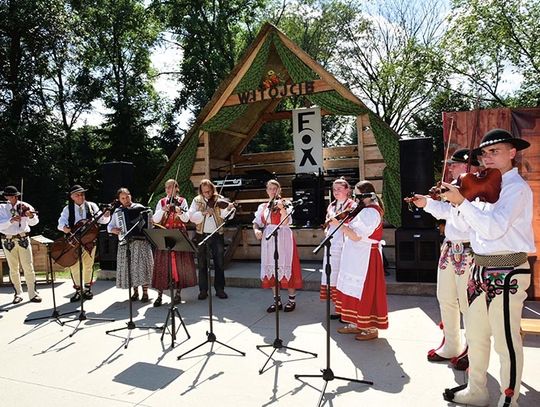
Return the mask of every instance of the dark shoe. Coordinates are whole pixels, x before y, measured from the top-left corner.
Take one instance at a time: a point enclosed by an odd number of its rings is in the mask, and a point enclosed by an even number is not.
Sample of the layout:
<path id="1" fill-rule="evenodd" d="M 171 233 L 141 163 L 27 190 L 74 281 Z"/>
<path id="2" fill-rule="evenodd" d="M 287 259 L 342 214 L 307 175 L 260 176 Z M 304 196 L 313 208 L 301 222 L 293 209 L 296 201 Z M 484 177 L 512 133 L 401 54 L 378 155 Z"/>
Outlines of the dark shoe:
<path id="1" fill-rule="evenodd" d="M 454 369 L 461 371 L 465 371 L 468 369 L 469 365 L 469 360 L 467 355 L 465 355 L 457 358 L 453 358 L 451 362 Z"/>
<path id="2" fill-rule="evenodd" d="M 216 296 L 221 299 L 227 299 L 228 297 L 228 295 L 222 290 L 216 292 Z"/>
<path id="3" fill-rule="evenodd" d="M 276 312 L 276 308 L 275 303 L 272 303 L 266 310 L 266 312 L 271 313 Z M 282 305 L 280 301 L 278 304 L 278 309 L 281 310 L 282 310 Z"/>
<path id="4" fill-rule="evenodd" d="M 437 354 L 434 349 L 432 349 L 428 352 L 427 359 L 430 362 L 438 362 L 447 361 L 451 359 L 449 358 L 445 358 Z"/>
<path id="5" fill-rule="evenodd" d="M 93 298 L 93 294 L 90 289 L 86 289 L 83 293 L 83 296 L 85 300 L 92 300 Z"/>
<path id="6" fill-rule="evenodd" d="M 200 291 L 199 295 L 198 296 L 198 300 L 203 300 L 207 299 L 208 295 L 207 291 Z"/>
<path id="7" fill-rule="evenodd" d="M 162 296 L 158 296 L 154 302 L 153 305 L 154 307 L 158 307 L 162 305 Z"/>
<path id="8" fill-rule="evenodd" d="M 141 302 L 144 303 L 148 303 L 150 300 L 148 294 L 149 293 L 143 293 L 142 297 L 141 298 Z"/>
<path id="9" fill-rule="evenodd" d="M 288 301 L 285 305 L 283 311 L 286 312 L 290 312 L 294 311 L 296 306 L 296 302 L 294 302 Z"/>
<path id="10" fill-rule="evenodd" d="M 22 297 L 18 295 L 15 295 L 13 300 L 12 302 L 13 304 L 17 304 L 23 301 Z"/>
<path id="11" fill-rule="evenodd" d="M 134 291 L 132 295 L 131 296 L 131 300 L 133 301 L 137 301 L 139 299 L 139 295 L 138 291 Z"/>
<path id="12" fill-rule="evenodd" d="M 80 301 L 81 298 L 80 293 L 79 291 L 76 291 L 74 295 L 70 298 L 70 302 L 72 303 Z"/>
<path id="13" fill-rule="evenodd" d="M 30 298 L 30 302 L 33 302 L 38 303 L 42 302 L 42 298 L 38 295 L 35 295 L 31 300 Z"/>
<path id="14" fill-rule="evenodd" d="M 177 305 L 181 303 L 181 296 L 179 292 L 177 292 L 173 299 L 173 303 L 176 305 Z"/>
<path id="15" fill-rule="evenodd" d="M 340 319 L 340 315 L 338 314 L 331 314 L 330 317 L 331 320 L 338 320 Z"/>

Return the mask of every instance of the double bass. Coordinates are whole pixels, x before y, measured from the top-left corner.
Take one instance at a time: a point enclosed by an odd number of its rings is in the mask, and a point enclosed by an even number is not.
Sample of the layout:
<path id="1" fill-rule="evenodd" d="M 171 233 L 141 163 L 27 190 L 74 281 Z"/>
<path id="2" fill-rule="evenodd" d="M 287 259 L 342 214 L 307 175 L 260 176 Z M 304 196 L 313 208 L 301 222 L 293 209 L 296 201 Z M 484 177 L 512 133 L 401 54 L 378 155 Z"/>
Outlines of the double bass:
<path id="1" fill-rule="evenodd" d="M 55 240 L 51 246 L 51 258 L 58 264 L 64 267 L 69 267 L 76 264 L 83 249 L 90 253 L 93 249 L 95 245 L 95 241 L 99 234 L 98 220 L 108 211 L 112 212 L 120 204 L 116 200 L 112 203 L 106 206 L 99 212 L 90 219 L 82 219 L 75 224 L 72 231 L 66 235 Z"/>

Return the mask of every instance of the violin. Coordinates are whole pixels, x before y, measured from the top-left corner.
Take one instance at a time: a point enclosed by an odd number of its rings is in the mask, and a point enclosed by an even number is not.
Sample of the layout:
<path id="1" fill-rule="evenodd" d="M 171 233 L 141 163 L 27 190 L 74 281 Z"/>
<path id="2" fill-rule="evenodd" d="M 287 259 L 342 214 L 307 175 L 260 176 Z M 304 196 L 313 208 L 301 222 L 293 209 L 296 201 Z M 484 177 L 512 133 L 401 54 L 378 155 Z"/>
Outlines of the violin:
<path id="1" fill-rule="evenodd" d="M 238 205 L 234 202 L 232 202 L 226 198 L 220 197 L 219 198 L 219 194 L 217 198 L 214 194 L 207 202 L 207 207 L 212 208 L 227 209 L 231 203 L 232 203 L 235 208 Z"/>
<path id="2" fill-rule="evenodd" d="M 325 228 L 328 227 L 333 220 L 342 221 L 346 220 L 344 221 L 346 222 L 352 220 L 365 206 L 361 204 L 358 204 L 357 206 L 343 210 L 327 220 L 324 225 Z"/>
<path id="3" fill-rule="evenodd" d="M 17 213 L 18 211 L 19 216 L 23 217 L 27 216 L 27 214 L 28 212 L 34 215 L 38 215 L 38 211 L 32 211 L 30 207 L 28 205 L 21 203 L 20 203 L 17 208 Z"/>
<path id="4" fill-rule="evenodd" d="M 502 186 L 502 174 L 498 169 L 492 168 L 487 168 L 475 174 L 470 173 L 462 174 L 458 179 L 459 190 L 462 196 L 468 200 L 473 201 L 478 198 L 482 201 L 489 203 L 494 203 L 498 201 Z"/>

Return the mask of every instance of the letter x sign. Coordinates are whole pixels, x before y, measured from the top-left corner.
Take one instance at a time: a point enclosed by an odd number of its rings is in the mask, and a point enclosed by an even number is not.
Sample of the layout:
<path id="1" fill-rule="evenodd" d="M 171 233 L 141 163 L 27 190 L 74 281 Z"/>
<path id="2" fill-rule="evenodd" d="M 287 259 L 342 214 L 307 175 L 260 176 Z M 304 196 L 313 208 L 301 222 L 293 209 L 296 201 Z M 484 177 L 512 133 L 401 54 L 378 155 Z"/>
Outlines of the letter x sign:
<path id="1" fill-rule="evenodd" d="M 323 158 L 321 128 L 321 115 L 319 106 L 314 108 L 293 110 L 292 116 L 293 122 L 293 138 L 294 144 L 295 166 L 296 173 L 307 173 L 323 171 Z"/>

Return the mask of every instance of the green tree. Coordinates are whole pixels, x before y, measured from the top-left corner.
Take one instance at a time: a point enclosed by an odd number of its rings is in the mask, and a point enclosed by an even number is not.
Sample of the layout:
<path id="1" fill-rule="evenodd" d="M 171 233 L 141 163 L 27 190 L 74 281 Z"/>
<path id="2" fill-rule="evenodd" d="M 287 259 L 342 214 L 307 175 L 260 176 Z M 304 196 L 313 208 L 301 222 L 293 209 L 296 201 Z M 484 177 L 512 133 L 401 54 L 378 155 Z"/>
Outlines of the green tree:
<path id="1" fill-rule="evenodd" d="M 449 25 L 445 37 L 444 45 L 448 57 L 447 62 L 461 82 L 469 88 L 475 89 L 484 96 L 485 102 L 494 106 L 514 106 L 519 105 L 540 106 L 540 45 L 538 41 L 538 33 L 540 33 L 540 2 L 533 1 L 510 0 L 506 1 L 488 0 L 454 0 L 449 18 Z M 523 78 L 521 85 L 514 84 L 514 89 L 504 91 L 504 82 L 510 73 Z"/>

